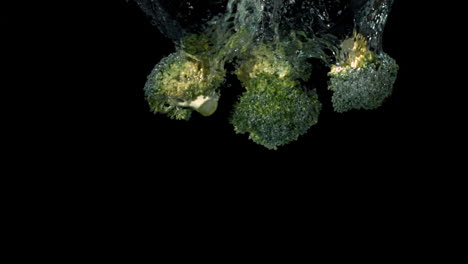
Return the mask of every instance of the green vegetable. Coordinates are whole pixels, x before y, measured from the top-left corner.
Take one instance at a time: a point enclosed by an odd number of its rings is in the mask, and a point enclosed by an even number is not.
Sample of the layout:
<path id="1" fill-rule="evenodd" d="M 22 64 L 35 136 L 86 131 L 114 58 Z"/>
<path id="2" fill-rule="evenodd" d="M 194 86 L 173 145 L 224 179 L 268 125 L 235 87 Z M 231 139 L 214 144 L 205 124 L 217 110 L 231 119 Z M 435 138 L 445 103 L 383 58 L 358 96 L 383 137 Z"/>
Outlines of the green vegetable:
<path id="1" fill-rule="evenodd" d="M 217 90 L 223 81 L 225 73 L 224 71 L 214 71 L 210 69 L 208 61 L 202 55 L 198 56 L 187 53 L 182 50 L 168 56 L 159 62 L 151 73 L 145 86 L 145 93 L 151 109 L 155 113 L 163 113 L 174 119 L 189 120 L 193 109 L 206 116 L 213 114 L 217 107 L 218 95 Z"/>
<path id="2" fill-rule="evenodd" d="M 251 51 L 242 58 L 235 73 L 246 89 L 239 101 L 235 106 L 231 121 L 237 133 L 249 133 L 249 138 L 255 142 L 270 149 L 276 149 L 295 140 L 301 135 L 305 134 L 309 128 L 317 122 L 321 106 L 315 93 L 308 94 L 301 89 L 298 79 L 307 79 L 311 72 L 297 72 L 287 58 L 284 47 L 279 45 L 275 47 L 262 43 L 258 43 Z"/>
<path id="3" fill-rule="evenodd" d="M 329 74 L 330 78 L 329 89 L 333 91 L 332 101 L 335 112 L 345 112 L 354 109 L 374 109 L 380 107 L 385 99 L 392 94 L 393 86 L 397 76 L 398 66 L 393 59 L 383 52 L 377 56 L 373 51 L 368 50 L 367 43 L 363 36 L 355 33 L 354 38 L 345 40 L 342 45 L 342 51 L 339 56 L 341 60 L 335 65 L 333 65 Z"/>
<path id="4" fill-rule="evenodd" d="M 392 58 L 383 52 L 378 55 L 369 50 L 367 40 L 360 34 L 354 32 L 354 37 L 344 40 L 341 46 L 341 51 L 338 57 L 338 63 L 332 66 L 331 71 L 327 74 L 331 77 L 328 88 L 333 91 L 332 101 L 334 110 L 341 113 L 354 109 L 374 109 L 380 107 L 385 99 L 392 94 L 393 87 L 398 73 L 398 66 Z"/>
<path id="5" fill-rule="evenodd" d="M 398 66 L 392 58 L 385 54 L 377 55 L 378 63 L 374 63 L 362 68 L 354 68 L 342 73 L 332 75 L 330 82 L 329 89 L 333 91 L 332 101 L 335 112 L 345 112 L 354 109 L 374 109 L 380 107 L 385 99 L 392 94 L 393 86 L 397 76 Z"/>
<path id="6" fill-rule="evenodd" d="M 300 88 L 298 82 L 287 78 L 280 78 L 270 73 L 259 73 L 256 77 L 246 82 L 246 90 L 235 107 L 231 121 L 237 133 L 250 133 L 249 138 L 255 142 L 264 146 L 270 149 L 275 149 L 279 146 L 284 145 L 295 140 L 317 122 L 318 116 L 321 106 L 315 94 L 308 95 Z"/>

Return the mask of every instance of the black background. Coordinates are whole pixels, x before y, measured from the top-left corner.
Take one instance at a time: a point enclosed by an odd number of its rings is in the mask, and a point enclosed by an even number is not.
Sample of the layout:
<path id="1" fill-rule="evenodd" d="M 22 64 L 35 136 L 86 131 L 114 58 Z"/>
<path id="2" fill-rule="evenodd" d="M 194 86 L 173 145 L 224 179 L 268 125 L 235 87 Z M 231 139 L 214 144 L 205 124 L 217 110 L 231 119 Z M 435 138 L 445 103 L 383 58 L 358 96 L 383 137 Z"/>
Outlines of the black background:
<path id="1" fill-rule="evenodd" d="M 22 28 L 11 28 L 12 38 L 21 52 L 12 52 L 22 73 L 10 90 L 31 88 L 43 96 L 35 97 L 30 91 L 16 103 L 25 110 L 28 119 L 16 118 L 17 138 L 4 137 L 17 151 L 7 153 L 7 158 L 18 155 L 18 162 L 12 165 L 12 172 L 20 175 L 19 191 L 8 197 L 7 202 L 28 198 L 26 204 L 38 203 L 39 212 L 24 219 L 38 219 L 48 206 L 61 215 L 50 222 L 53 226 L 57 222 L 66 223 L 69 218 L 80 222 L 69 226 L 82 228 L 87 221 L 100 230 L 122 219 L 136 219 L 135 228 L 150 226 L 165 228 L 164 220 L 182 227 L 207 211 L 219 215 L 215 220 L 218 224 L 229 218 L 256 227 L 266 225 L 259 221 L 252 225 L 252 218 L 269 210 L 273 219 L 281 215 L 295 219 L 307 219 L 309 225 L 318 219 L 318 228 L 325 224 L 361 231 L 373 223 L 393 232 L 401 224 L 412 231 L 401 235 L 395 231 L 398 241 L 412 243 L 413 239 L 401 240 L 437 214 L 434 207 L 447 205 L 442 200 L 456 183 L 449 183 L 447 190 L 440 183 L 448 168 L 439 173 L 435 170 L 440 163 L 433 153 L 441 136 L 433 132 L 442 127 L 442 118 L 429 109 L 440 109 L 439 101 L 427 100 L 434 87 L 442 87 L 426 59 L 433 51 L 438 36 L 431 33 L 442 31 L 426 24 L 434 13 L 425 11 L 419 1 L 396 0 L 388 21 L 384 39 L 384 50 L 398 62 L 400 69 L 394 93 L 380 109 L 372 111 L 358 111 L 342 114 L 334 113 L 325 99 L 319 123 L 297 141 L 272 152 L 248 140 L 246 135 L 236 135 L 227 119 L 231 109 L 222 100 L 234 101 L 240 90 L 223 91 L 220 110 L 207 119 L 196 115 L 188 122 L 171 120 L 163 116 L 150 113 L 142 92 L 146 77 L 159 60 L 174 50 L 173 43 L 161 35 L 134 3 L 123 1 L 89 1 L 79 8 L 67 1 L 68 5 L 53 4 L 47 12 L 33 10 L 34 16 L 25 13 L 12 15 L 7 8 L 1 22 L 6 25 L 15 18 Z M 116 216 L 96 225 L 99 214 Z M 120 226 L 109 231 L 114 235 L 122 236 Z M 412 220 L 414 215 L 423 215 L 425 210 L 430 213 L 422 219 Z M 36 79 L 31 69 L 40 70 L 41 79 Z M 37 107 L 25 103 L 26 99 L 37 101 Z M 141 219 L 148 219 L 152 225 L 141 225 Z M 366 227 L 350 225 L 354 219 Z M 370 213 L 373 217 L 361 220 L 364 213 Z M 330 95 L 324 89 L 318 93 L 325 97 Z M 19 58 L 20 53 L 37 57 Z M 34 85 L 25 85 L 26 80 L 32 80 Z M 18 211 L 28 210 L 23 206 L 17 206 Z M 425 227 L 421 233 L 432 235 Z M 64 214 L 64 209 L 71 210 L 70 216 Z M 50 197 L 50 201 L 42 201 L 43 196 Z M 20 142 L 28 147 L 21 149 Z M 382 224 L 382 219 L 392 223 Z M 188 228 L 199 229 L 191 224 Z"/>
<path id="2" fill-rule="evenodd" d="M 453 224 L 449 211 L 462 199 L 453 186 L 465 186 L 446 176 L 451 167 L 442 166 L 439 157 L 450 153 L 433 150 L 447 138 L 435 132 L 445 128 L 442 122 L 446 117 L 433 114 L 441 109 L 442 93 L 434 93 L 435 87 L 449 91 L 446 80 L 437 81 L 442 63 L 434 67 L 434 54 L 439 55 L 442 29 L 428 25 L 436 13 L 424 10 L 427 1 L 396 1 L 388 22 L 384 42 L 384 50 L 398 61 L 400 69 L 394 93 L 379 110 L 337 114 L 323 98 L 324 107 L 318 124 L 298 140 L 275 151 L 270 151 L 249 141 L 246 135 L 236 135 L 227 119 L 231 108 L 223 105 L 213 117 L 203 118 L 196 115 L 188 122 L 170 120 L 164 116 L 151 114 L 142 94 L 146 77 L 156 63 L 174 49 L 172 42 L 163 37 L 134 4 L 123 1 L 80 1 L 81 7 L 75 6 L 78 2 L 60 1 L 37 4 L 41 9 L 16 1 L 16 14 L 8 8 L 2 9 L 1 26 L 7 25 L 9 36 L 4 38 L 4 50 L 14 58 L 8 68 L 19 69 L 20 76 L 2 90 L 24 92 L 18 100 L 5 96 L 2 101 L 12 101 L 18 108 L 9 108 L 4 113 L 16 121 L 12 125 L 3 127 L 3 131 L 15 129 L 13 136 L 3 134 L 3 148 L 8 142 L 13 148 L 3 150 L 4 179 L 18 181 L 17 185 L 4 183 L 5 204 L 16 209 L 7 216 L 30 236 L 29 229 L 45 231 L 37 239 L 50 238 L 78 251 L 74 256 L 82 256 L 85 251 L 80 245 L 96 243 L 100 253 L 108 240 L 124 245 L 141 239 L 122 239 L 136 233 L 145 235 L 156 230 L 156 240 L 160 241 L 161 229 L 170 232 L 172 240 L 181 237 L 173 234 L 202 230 L 203 235 L 193 236 L 198 241 L 213 224 L 219 233 L 252 235 L 264 231 L 270 237 L 282 232 L 272 232 L 270 224 L 298 232 L 326 230 L 328 239 L 344 236 L 372 241 L 382 237 L 398 247 L 391 246 L 390 257 L 399 252 L 414 251 L 421 241 L 431 244 L 441 225 L 444 235 Z M 222 100 L 234 100 L 240 90 L 223 91 Z M 79 247 L 70 247 L 70 237 L 80 243 Z M 287 224 L 273 220 L 288 218 L 295 222 Z M 438 217 L 449 219 L 450 226 L 441 224 Z M 55 240 L 52 233 L 55 229 L 61 235 Z M 362 236 L 368 229 L 373 236 Z M 176 245 L 163 240 L 168 247 Z M 322 88 L 321 95 L 330 96 Z M 73 229 L 79 235 L 69 234 Z"/>

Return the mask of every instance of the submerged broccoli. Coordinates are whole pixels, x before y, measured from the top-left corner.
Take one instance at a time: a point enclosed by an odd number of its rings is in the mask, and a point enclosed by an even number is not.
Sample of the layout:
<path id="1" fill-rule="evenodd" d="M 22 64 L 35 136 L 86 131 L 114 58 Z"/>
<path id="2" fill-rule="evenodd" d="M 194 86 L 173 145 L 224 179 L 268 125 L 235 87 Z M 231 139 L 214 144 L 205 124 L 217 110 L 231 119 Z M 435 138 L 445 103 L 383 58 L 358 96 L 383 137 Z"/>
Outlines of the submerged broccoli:
<path id="1" fill-rule="evenodd" d="M 303 82 L 307 82 L 312 75 L 312 66 L 319 64 L 329 66 L 336 60 L 328 75 L 330 79 L 328 87 L 333 93 L 331 100 L 335 112 L 345 112 L 354 109 L 371 109 L 379 107 L 392 92 L 398 69 L 396 62 L 382 51 L 382 34 L 393 0 L 357 0 L 341 4 L 333 3 L 338 1 L 290 1 L 230 0 L 218 6 L 222 9 L 191 10 L 186 20 L 177 9 L 183 6 L 162 4 L 160 0 L 135 0 L 153 19 L 164 34 L 176 41 L 177 51 L 163 59 L 155 67 L 149 76 L 145 86 L 145 95 L 152 112 L 165 114 L 174 119 L 188 120 L 194 110 L 205 116 L 211 115 L 218 109 L 219 89 L 226 75 L 226 70 L 235 67 L 234 73 L 245 89 L 233 109 L 230 121 L 237 133 L 247 133 L 252 141 L 271 149 L 290 143 L 307 132 L 312 125 L 316 124 L 322 107 L 314 90 L 305 89 Z M 201 18 L 192 26 L 183 30 L 181 25 L 190 22 L 191 18 L 203 13 L 209 14 L 209 18 Z M 338 40 L 351 29 L 350 22 L 354 22 L 354 36 L 343 41 L 340 46 Z M 195 8 L 187 2 L 187 10 Z"/>
<path id="2" fill-rule="evenodd" d="M 318 116 L 321 106 L 315 94 L 308 95 L 298 86 L 298 82 L 287 78 L 282 79 L 269 73 L 260 73 L 257 77 L 252 79 L 247 83 L 245 91 L 236 106 L 231 122 L 234 126 L 237 133 L 250 133 L 249 138 L 255 142 L 264 146 L 270 149 L 275 149 L 279 146 L 284 145 L 295 140 L 301 135 L 305 134 L 312 125 L 316 124 L 318 120 Z"/>
<path id="3" fill-rule="evenodd" d="M 275 52 L 267 47 L 259 45 L 248 58 L 244 60 L 237 70 L 236 73 L 246 90 L 242 95 L 239 102 L 235 106 L 231 121 L 237 133 L 249 133 L 249 139 L 270 149 L 274 149 L 295 140 L 301 135 L 305 134 L 310 127 L 317 123 L 321 105 L 315 93 L 308 94 L 302 90 L 292 71 L 291 65 L 281 55 L 281 51 Z"/>
<path id="4" fill-rule="evenodd" d="M 332 100 L 333 106 L 336 112 L 345 112 L 354 109 L 374 109 L 379 107 L 383 103 L 384 99 L 391 95 L 394 83 L 396 79 L 398 70 L 398 66 L 393 59 L 383 52 L 378 55 L 368 49 L 368 44 L 363 36 L 355 33 L 354 38 L 347 39 L 341 44 L 342 50 L 338 63 L 332 66 L 329 76 L 331 77 L 329 87 L 333 92 Z"/>
<path id="5" fill-rule="evenodd" d="M 186 46 L 185 48 L 174 53 L 161 60 L 152 71 L 145 86 L 145 94 L 151 109 L 154 113 L 163 113 L 174 119 L 189 120 L 192 110 L 195 110 L 206 117 L 216 112 L 219 96 L 217 90 L 224 80 L 225 70 L 214 70 L 210 67 L 209 62 L 201 51 L 202 47 Z M 195 52 L 199 52 L 196 54 L 190 54 Z"/>

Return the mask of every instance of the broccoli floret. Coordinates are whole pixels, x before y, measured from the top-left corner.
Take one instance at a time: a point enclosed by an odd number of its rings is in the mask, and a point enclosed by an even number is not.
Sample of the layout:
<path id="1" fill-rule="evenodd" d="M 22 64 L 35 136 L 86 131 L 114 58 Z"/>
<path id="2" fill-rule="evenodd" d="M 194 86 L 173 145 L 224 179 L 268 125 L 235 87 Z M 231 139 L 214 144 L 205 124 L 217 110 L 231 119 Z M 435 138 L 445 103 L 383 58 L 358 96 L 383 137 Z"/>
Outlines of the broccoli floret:
<path id="1" fill-rule="evenodd" d="M 335 65 L 333 65 L 329 74 L 330 78 L 329 89 L 333 91 L 332 101 L 335 112 L 345 112 L 354 109 L 374 109 L 380 107 L 385 99 L 392 94 L 393 86 L 396 79 L 398 70 L 398 66 L 393 59 L 383 52 L 377 55 L 367 47 L 367 42 L 362 35 L 355 34 L 355 37 L 344 41 L 342 45 L 342 51 L 340 55 L 340 61 Z"/>
<path id="2" fill-rule="evenodd" d="M 363 68 L 352 68 L 345 72 L 332 75 L 329 88 L 333 92 L 332 100 L 333 106 L 336 112 L 345 112 L 354 109 L 374 109 L 380 107 L 385 99 L 392 94 L 393 86 L 397 76 L 398 66 L 394 60 L 385 54 L 377 55 L 378 62 Z"/>
<path id="3" fill-rule="evenodd" d="M 216 91 L 224 79 L 225 71 L 220 71 L 214 72 L 210 70 L 207 62 L 199 58 L 182 50 L 168 56 L 159 62 L 149 76 L 145 88 L 145 94 L 151 109 L 154 113 L 163 113 L 174 119 L 189 120 L 193 109 L 205 116 L 213 114 L 217 107 L 217 102 L 219 97 Z"/>
<path id="4" fill-rule="evenodd" d="M 293 141 L 306 132 L 313 125 L 317 123 L 321 105 L 315 94 L 307 95 L 299 86 L 299 82 L 286 78 L 280 78 L 276 75 L 264 72 L 246 82 L 246 90 L 242 95 L 239 102 L 235 106 L 233 115 L 231 121 L 237 133 L 250 133 L 249 138 L 255 142 L 264 146 L 270 149 L 275 149 L 279 146 L 284 145 Z"/>
<path id="5" fill-rule="evenodd" d="M 293 141 L 306 132 L 313 125 L 317 123 L 321 105 L 315 93 L 308 94 L 301 89 L 298 79 L 307 79 L 310 72 L 301 72 L 305 77 L 298 73 L 287 59 L 283 48 L 278 46 L 274 49 L 271 45 L 259 43 L 243 58 L 235 73 L 246 90 L 242 95 L 239 102 L 235 106 L 231 121 L 237 133 L 249 133 L 249 139 L 270 149 L 275 149 L 279 146 L 284 145 Z"/>

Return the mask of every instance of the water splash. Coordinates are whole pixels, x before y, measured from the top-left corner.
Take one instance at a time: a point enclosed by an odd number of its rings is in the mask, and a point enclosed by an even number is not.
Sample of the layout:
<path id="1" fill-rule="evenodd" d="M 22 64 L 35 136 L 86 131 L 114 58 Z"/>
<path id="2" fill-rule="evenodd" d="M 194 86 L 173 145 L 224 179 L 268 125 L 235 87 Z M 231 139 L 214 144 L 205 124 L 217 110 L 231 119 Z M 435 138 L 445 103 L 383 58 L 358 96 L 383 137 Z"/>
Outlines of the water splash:
<path id="1" fill-rule="evenodd" d="M 380 106 L 391 93 L 398 67 L 393 59 L 383 52 L 382 39 L 384 28 L 393 0 L 189 0 L 185 1 L 163 0 L 135 0 L 149 16 L 162 33 L 174 41 L 176 52 L 160 62 L 152 72 L 145 87 L 146 95 L 152 111 L 166 114 L 175 119 L 188 119 L 194 110 L 206 116 L 215 112 L 228 63 L 236 67 L 235 73 L 246 90 L 234 110 L 232 122 L 237 132 L 248 133 L 255 142 L 274 149 L 296 139 L 317 122 L 320 104 L 313 89 L 304 84 L 310 77 L 315 62 L 330 67 L 330 90 L 334 91 L 332 101 L 336 112 L 343 112 L 355 109 L 372 109 Z"/>

